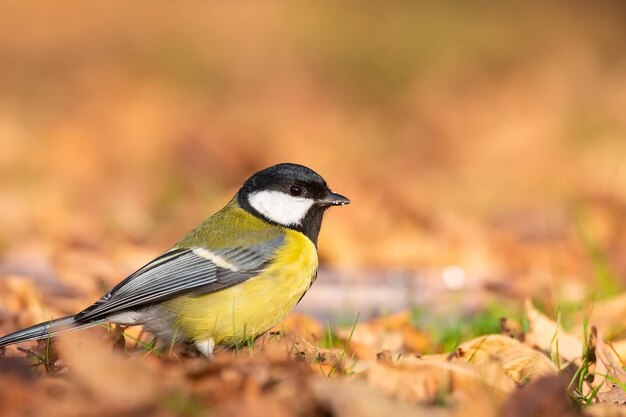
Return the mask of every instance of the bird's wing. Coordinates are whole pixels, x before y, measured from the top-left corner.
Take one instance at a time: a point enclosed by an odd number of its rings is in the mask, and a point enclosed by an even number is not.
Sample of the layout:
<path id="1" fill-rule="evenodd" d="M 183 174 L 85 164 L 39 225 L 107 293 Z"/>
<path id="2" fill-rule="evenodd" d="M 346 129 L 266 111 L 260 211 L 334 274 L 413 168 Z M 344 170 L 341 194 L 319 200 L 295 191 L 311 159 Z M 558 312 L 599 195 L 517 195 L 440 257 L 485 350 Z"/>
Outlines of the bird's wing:
<path id="1" fill-rule="evenodd" d="M 187 293 L 198 295 L 217 291 L 240 283 L 260 273 L 272 259 L 275 252 L 282 244 L 284 237 L 280 236 L 266 243 L 245 248 L 233 248 L 211 251 L 205 248 L 175 248 L 155 259 L 125 279 L 109 291 L 98 301 L 75 316 L 77 322 L 101 320 L 115 313 L 166 300 Z"/>

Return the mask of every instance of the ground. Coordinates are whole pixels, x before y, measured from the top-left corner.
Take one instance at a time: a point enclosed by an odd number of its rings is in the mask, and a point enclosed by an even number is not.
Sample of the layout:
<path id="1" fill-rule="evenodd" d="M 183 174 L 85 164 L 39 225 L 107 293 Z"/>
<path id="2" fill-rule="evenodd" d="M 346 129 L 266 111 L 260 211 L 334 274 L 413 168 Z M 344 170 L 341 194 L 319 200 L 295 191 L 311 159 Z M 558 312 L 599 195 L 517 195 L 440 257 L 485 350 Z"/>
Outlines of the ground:
<path id="1" fill-rule="evenodd" d="M 287 321 L 256 341 L 219 354 L 209 363 L 182 346 L 157 346 L 139 329 L 91 329 L 49 343 L 15 345 L 0 353 L 0 413 L 32 415 L 138 415 L 452 415 L 621 415 L 624 398 L 626 235 L 626 65 L 624 7 L 621 1 L 507 3 L 484 1 L 471 7 L 455 1 L 339 4 L 328 2 L 205 4 L 184 1 L 172 5 L 115 1 L 96 5 L 39 0 L 28 4 L 14 1 L 0 5 L 0 157 L 0 334 L 81 310 L 130 273 L 164 251 L 201 220 L 224 205 L 250 173 L 278 162 L 302 162 L 325 176 L 332 189 L 351 198 L 353 205 L 328 211 L 318 243 L 321 265 L 318 280 Z"/>

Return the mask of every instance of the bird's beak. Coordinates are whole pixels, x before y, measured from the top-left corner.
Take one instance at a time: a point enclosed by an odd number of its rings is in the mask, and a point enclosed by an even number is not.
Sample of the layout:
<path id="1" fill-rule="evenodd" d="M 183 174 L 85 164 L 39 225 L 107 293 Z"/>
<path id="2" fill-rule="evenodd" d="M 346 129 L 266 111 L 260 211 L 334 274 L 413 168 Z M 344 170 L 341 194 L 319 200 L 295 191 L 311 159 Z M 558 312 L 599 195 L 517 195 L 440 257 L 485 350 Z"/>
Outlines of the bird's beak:
<path id="1" fill-rule="evenodd" d="M 335 193 L 331 191 L 327 191 L 329 192 L 323 197 L 317 200 L 317 204 L 324 206 L 342 206 L 352 203 L 349 199 L 339 194 Z"/>

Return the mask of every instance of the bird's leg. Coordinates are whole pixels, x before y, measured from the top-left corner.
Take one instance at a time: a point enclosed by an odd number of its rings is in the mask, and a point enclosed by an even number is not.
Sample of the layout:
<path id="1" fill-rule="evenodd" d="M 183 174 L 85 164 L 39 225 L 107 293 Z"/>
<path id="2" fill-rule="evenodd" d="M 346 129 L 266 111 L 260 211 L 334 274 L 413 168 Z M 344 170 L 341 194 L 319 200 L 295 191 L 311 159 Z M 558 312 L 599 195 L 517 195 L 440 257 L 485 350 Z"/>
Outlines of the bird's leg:
<path id="1" fill-rule="evenodd" d="M 213 359 L 214 357 L 213 351 L 215 346 L 215 342 L 213 338 L 208 338 L 210 339 L 203 340 L 199 340 L 195 342 L 195 345 L 199 352 L 208 359 Z"/>

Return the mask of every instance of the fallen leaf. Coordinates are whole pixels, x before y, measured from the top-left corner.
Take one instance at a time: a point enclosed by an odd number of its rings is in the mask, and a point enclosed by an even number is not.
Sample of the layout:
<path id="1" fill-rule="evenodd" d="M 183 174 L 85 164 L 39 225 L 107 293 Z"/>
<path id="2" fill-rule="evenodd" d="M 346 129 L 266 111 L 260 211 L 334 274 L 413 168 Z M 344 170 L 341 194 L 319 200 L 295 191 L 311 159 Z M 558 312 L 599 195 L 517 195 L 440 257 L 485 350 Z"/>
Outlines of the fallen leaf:
<path id="1" fill-rule="evenodd" d="M 626 417 L 626 408 L 622 405 L 611 404 L 603 402 L 604 403 L 598 403 L 585 407 L 584 411 L 585 415 L 595 417 Z"/>
<path id="2" fill-rule="evenodd" d="M 245 399 L 240 401 L 234 401 L 224 405 L 215 410 L 213 415 L 217 417 L 239 417 L 243 416 L 250 417 L 263 417 L 267 416 L 278 417 L 297 417 L 287 405 L 283 404 L 274 397 L 266 396 L 260 396 L 258 397 Z"/>
<path id="3" fill-rule="evenodd" d="M 515 392 L 508 398 L 501 411 L 500 415 L 503 417 L 551 417 L 555 416 L 564 417 L 572 417 L 581 415 L 580 411 L 572 405 L 567 395 L 567 386 L 569 382 L 568 378 L 563 375 L 552 375 L 539 378 L 533 381 Z"/>
<path id="4" fill-rule="evenodd" d="M 429 346 L 431 341 L 429 336 L 415 328 L 411 322 L 410 314 L 407 310 L 393 315 L 360 323 L 355 327 L 349 327 L 337 329 L 336 333 L 342 342 L 347 343 L 349 352 L 359 359 L 374 360 L 379 352 L 386 350 L 395 356 L 404 352 L 424 352 Z"/>
<path id="5" fill-rule="evenodd" d="M 610 346 L 605 343 L 600 332 L 594 327 L 591 328 L 591 345 L 595 347 L 595 356 L 596 360 L 594 373 L 600 380 L 599 382 L 594 379 L 593 386 L 603 385 L 598 389 L 599 394 L 604 394 L 614 390 L 615 383 L 626 383 L 626 372 L 619 358 L 614 353 Z M 598 400 L 601 400 L 602 396 L 598 395 Z"/>
<path id="6" fill-rule="evenodd" d="M 510 319 L 503 316 L 500 323 L 501 327 L 501 333 L 509 337 L 516 339 L 520 341 L 524 341 L 525 335 L 519 322 Z"/>
<path id="7" fill-rule="evenodd" d="M 5 275 L 0 280 L 0 306 L 10 312 L 19 312 L 19 316 L 16 316 L 19 326 L 31 325 L 38 322 L 51 319 L 50 313 L 43 305 L 41 293 L 35 284 L 30 280 L 18 275 Z"/>
<path id="8" fill-rule="evenodd" d="M 126 411 L 135 411 L 147 408 L 154 401 L 159 389 L 165 389 L 163 375 L 158 376 L 154 369 L 148 366 L 149 361 L 130 359 L 117 352 L 113 352 L 111 346 L 103 343 L 95 336 L 87 332 L 65 334 L 59 338 L 60 351 L 69 368 L 69 379 L 79 384 L 86 391 L 93 402 L 102 406 L 106 406 L 109 410 Z"/>
<path id="9" fill-rule="evenodd" d="M 445 417 L 457 415 L 456 410 L 450 408 L 415 405 L 410 405 L 391 399 L 372 387 L 360 381 L 353 381 L 321 380 L 317 379 L 312 382 L 312 389 L 317 400 L 321 405 L 323 410 L 328 410 L 327 414 L 338 417 Z"/>
<path id="10" fill-rule="evenodd" d="M 189 384 L 185 392 L 209 408 L 213 409 L 216 416 L 231 416 L 235 415 L 254 416 L 261 415 L 294 416 L 310 415 L 308 410 L 315 409 L 315 401 L 310 389 L 311 373 L 284 355 L 281 359 L 271 360 L 261 355 L 250 357 L 235 356 L 230 352 L 220 352 L 213 361 L 198 359 L 193 362 L 193 368 L 187 374 Z M 182 365 L 177 362 L 176 367 Z"/>
<path id="11" fill-rule="evenodd" d="M 318 340 L 322 338 L 324 333 L 324 328 L 318 321 L 307 315 L 299 313 L 292 313 L 282 322 L 273 328 L 270 332 L 282 332 L 306 338 L 313 338 L 314 340 Z"/>
<path id="12" fill-rule="evenodd" d="M 515 388 L 514 382 L 507 376 L 502 367 L 497 361 L 476 365 L 460 362 L 453 363 L 443 360 L 438 356 L 433 358 L 426 356 L 420 359 L 410 359 L 394 362 L 383 360 L 371 365 L 367 373 L 367 377 L 370 384 L 391 396 L 405 402 L 425 404 L 446 403 L 458 406 L 462 409 L 471 404 L 473 412 L 477 415 L 485 416 L 494 415 L 499 406 L 504 400 Z"/>
<path id="13" fill-rule="evenodd" d="M 337 329 L 336 334 L 343 343 L 347 343 L 347 347 L 350 354 L 359 359 L 370 360 L 375 359 L 378 352 L 385 350 L 390 351 L 392 355 L 397 355 L 403 350 L 404 344 L 404 336 L 401 330 L 388 330 L 376 324 L 370 323 L 362 323 L 357 326 L 353 332 L 351 328 Z"/>
<path id="14" fill-rule="evenodd" d="M 531 301 L 527 299 L 525 303 L 526 314 L 529 322 L 530 331 L 527 335 L 526 343 L 535 346 L 551 355 L 558 355 L 561 361 L 573 361 L 580 358 L 583 353 L 583 343 L 579 338 L 566 332 L 554 321 L 550 319 L 538 311 L 533 305 Z"/>
<path id="15" fill-rule="evenodd" d="M 590 318 L 599 330 L 604 333 L 609 326 L 626 326 L 626 293 L 624 293 L 608 299 L 595 303 L 590 314 Z"/>
<path id="16" fill-rule="evenodd" d="M 459 360 L 469 362 L 475 364 L 482 364 L 497 359 L 501 363 L 503 368 L 510 378 L 517 383 L 522 383 L 530 379 L 546 375 L 554 375 L 557 371 L 556 366 L 543 354 L 525 345 L 518 341 L 507 336 L 495 334 L 476 338 L 460 345 L 457 350 L 453 360 Z"/>
<path id="17" fill-rule="evenodd" d="M 305 339 L 296 337 L 293 341 L 289 350 L 294 357 L 299 361 L 305 363 L 307 367 L 315 373 L 321 374 L 322 376 L 327 377 L 334 373 L 343 373 L 346 369 L 347 361 L 353 359 L 345 354 L 344 349 L 336 348 L 322 348 L 318 345 L 309 342 Z"/>
<path id="18" fill-rule="evenodd" d="M 626 393 L 623 389 L 616 385 L 611 384 L 609 389 L 607 391 L 598 393 L 597 397 L 598 401 L 607 403 L 612 404 L 616 404 L 621 405 L 626 404 Z"/>
<path id="19" fill-rule="evenodd" d="M 622 362 L 626 359 L 626 339 L 620 339 L 611 342 L 612 349 Z"/>

